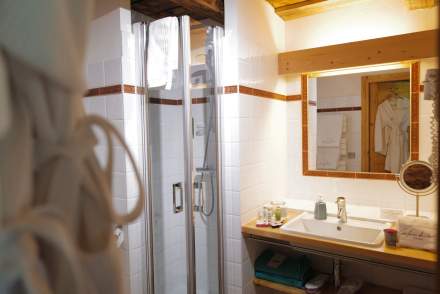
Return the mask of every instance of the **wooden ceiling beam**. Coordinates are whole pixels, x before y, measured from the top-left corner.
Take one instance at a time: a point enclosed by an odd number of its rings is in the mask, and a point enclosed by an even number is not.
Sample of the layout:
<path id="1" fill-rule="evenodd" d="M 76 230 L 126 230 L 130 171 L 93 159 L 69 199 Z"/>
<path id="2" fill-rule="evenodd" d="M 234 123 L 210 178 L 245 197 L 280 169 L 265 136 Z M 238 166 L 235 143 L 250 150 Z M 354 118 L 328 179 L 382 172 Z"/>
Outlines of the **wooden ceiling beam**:
<path id="1" fill-rule="evenodd" d="M 267 0 L 275 9 L 281 7 L 297 3 L 307 1 L 309 0 Z"/>
<path id="2" fill-rule="evenodd" d="M 224 7 L 223 0 L 131 0 L 132 6 L 133 9 L 139 12 L 152 17 L 156 19 L 168 16 L 175 16 L 188 15 L 197 20 L 210 19 L 217 23 L 222 24 L 224 23 Z"/>
<path id="3" fill-rule="evenodd" d="M 290 20 L 312 15 L 325 12 L 331 10 L 344 7 L 355 4 L 361 1 L 366 1 L 364 0 L 304 0 L 306 1 L 299 2 L 289 5 L 282 6 L 275 9 L 275 12 L 284 20 Z"/>
<path id="4" fill-rule="evenodd" d="M 304 0 L 302 1 L 294 2 L 291 4 L 286 5 L 276 8 L 276 13 L 281 12 L 292 10 L 292 9 L 303 8 L 306 6 L 307 6 L 323 2 L 325 2 L 328 0 Z"/>
<path id="5" fill-rule="evenodd" d="M 278 55 L 278 70 L 280 74 L 300 73 L 335 69 L 395 62 L 413 60 L 438 56 L 437 49 L 437 42 L 438 30 L 429 30 L 412 33 L 354 42 L 301 50 L 282 53 Z"/>
<path id="6" fill-rule="evenodd" d="M 219 0 L 168 0 L 171 2 L 182 7 L 191 12 L 192 15 L 194 15 L 194 18 L 199 19 L 208 18 L 214 20 L 219 23 L 224 24 L 224 13 L 223 2 Z"/>

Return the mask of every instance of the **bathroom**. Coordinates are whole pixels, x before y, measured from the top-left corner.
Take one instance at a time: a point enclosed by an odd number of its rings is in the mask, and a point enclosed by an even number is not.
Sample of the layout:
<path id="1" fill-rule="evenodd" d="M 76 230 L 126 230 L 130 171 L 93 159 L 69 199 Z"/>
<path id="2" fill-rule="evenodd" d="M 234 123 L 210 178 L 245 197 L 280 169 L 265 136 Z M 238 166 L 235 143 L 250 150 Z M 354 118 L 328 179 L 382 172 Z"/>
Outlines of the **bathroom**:
<path id="1" fill-rule="evenodd" d="M 102 169 L 110 167 L 111 198 L 115 211 L 121 215 L 137 211 L 140 216 L 112 227 L 112 239 L 121 258 L 123 293 L 138 294 L 195 293 L 199 294 L 320 293 L 304 290 L 306 282 L 298 288 L 256 277 L 256 262 L 268 251 L 287 260 L 306 259 L 315 274 L 324 273 L 327 283 L 322 293 L 438 293 L 436 282 L 437 194 L 436 186 L 438 146 L 438 95 L 428 75 L 438 69 L 438 0 L 336 0 L 332 1 L 280 0 L 96 0 L 86 44 L 84 74 L 87 88 L 81 100 L 86 114 L 105 118 L 122 138 L 112 141 L 106 131 L 95 129 L 96 143 L 94 152 Z M 295 231 L 294 221 L 309 217 L 317 225 L 337 218 L 337 230 L 357 221 L 379 229 L 371 244 L 362 243 L 362 230 L 356 241 L 339 239 L 323 230 L 317 236 Z M 406 215 L 416 215 L 432 234 L 413 247 L 389 245 L 397 220 Z M 379 132 L 379 108 L 387 100 L 404 104 L 401 119 L 405 125 L 399 143 L 379 142 L 385 135 Z M 429 186 L 418 192 L 405 184 L 404 168 L 411 168 L 411 162 L 431 173 Z M 325 206 L 325 220 L 318 220 L 318 205 Z M 397 143 L 391 155 L 381 149 Z M 279 214 L 281 223 L 267 224 Z M 351 291 L 337 291 L 351 286 Z"/>

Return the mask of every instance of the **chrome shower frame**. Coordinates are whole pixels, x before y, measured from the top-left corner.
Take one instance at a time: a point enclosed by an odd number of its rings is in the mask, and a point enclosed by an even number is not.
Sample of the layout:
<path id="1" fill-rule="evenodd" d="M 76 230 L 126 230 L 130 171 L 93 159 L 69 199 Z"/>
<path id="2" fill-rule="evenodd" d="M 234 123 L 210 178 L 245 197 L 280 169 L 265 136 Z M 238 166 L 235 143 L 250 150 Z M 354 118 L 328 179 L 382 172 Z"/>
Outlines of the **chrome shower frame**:
<path id="1" fill-rule="evenodd" d="M 196 267 L 195 244 L 194 203 L 194 183 L 195 171 L 193 162 L 192 111 L 192 105 L 190 75 L 191 56 L 190 39 L 190 16 L 185 16 L 179 17 L 181 54 L 182 59 L 183 95 L 184 154 L 185 182 L 184 186 L 185 196 L 185 220 L 186 242 L 187 274 L 187 293 L 196 294 Z M 143 155 L 141 168 L 143 169 L 144 182 L 146 189 L 146 202 L 144 211 L 145 223 L 146 273 L 146 283 L 145 287 L 148 294 L 154 294 L 155 289 L 154 278 L 153 214 L 152 191 L 150 178 L 152 171 L 151 133 L 149 126 L 149 101 L 147 79 L 147 59 L 148 29 L 148 23 L 139 23 L 134 25 L 134 32 L 140 41 L 138 45 L 140 59 L 143 63 L 141 71 L 144 91 L 141 101 L 141 124 L 146 127 L 142 134 Z M 216 144 L 216 192 L 217 198 L 215 204 L 217 208 L 217 233 L 218 281 L 218 294 L 224 294 L 224 244 L 222 178 L 222 151 L 221 144 L 222 140 L 221 127 L 221 103 L 220 98 L 223 93 L 223 88 L 221 82 L 221 60 L 223 29 L 219 27 L 214 27 L 214 80 L 213 90 L 215 109 L 214 114 L 215 118 Z"/>

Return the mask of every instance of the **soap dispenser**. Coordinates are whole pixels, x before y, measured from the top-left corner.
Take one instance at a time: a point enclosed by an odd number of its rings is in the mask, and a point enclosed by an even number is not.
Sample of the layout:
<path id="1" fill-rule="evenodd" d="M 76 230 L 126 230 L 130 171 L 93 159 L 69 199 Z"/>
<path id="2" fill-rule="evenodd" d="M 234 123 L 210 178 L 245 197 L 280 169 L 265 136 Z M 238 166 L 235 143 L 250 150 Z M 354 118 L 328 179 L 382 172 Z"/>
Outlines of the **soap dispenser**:
<path id="1" fill-rule="evenodd" d="M 324 201 L 322 196 L 321 195 L 317 201 L 316 200 L 314 214 L 314 218 L 318 220 L 323 220 L 327 219 L 327 211 L 326 204 Z"/>

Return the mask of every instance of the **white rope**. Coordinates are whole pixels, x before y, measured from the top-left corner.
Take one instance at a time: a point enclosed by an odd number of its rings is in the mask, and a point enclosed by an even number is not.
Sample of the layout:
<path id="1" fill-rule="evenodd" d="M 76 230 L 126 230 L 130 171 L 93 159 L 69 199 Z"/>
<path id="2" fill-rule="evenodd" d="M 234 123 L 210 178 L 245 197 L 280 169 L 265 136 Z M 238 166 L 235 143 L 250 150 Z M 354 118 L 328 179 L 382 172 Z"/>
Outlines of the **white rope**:
<path id="1" fill-rule="evenodd" d="M 134 158 L 128 146 L 122 136 L 115 127 L 102 117 L 95 115 L 87 115 L 80 121 L 79 128 L 97 126 L 104 132 L 106 138 L 108 149 L 108 155 L 104 174 L 107 176 L 104 180 L 102 174 L 98 174 L 98 180 L 103 187 L 111 187 L 111 181 L 109 185 L 105 185 L 111 180 L 112 174 L 111 176 L 113 165 L 113 149 L 112 134 L 114 136 L 126 151 L 134 171 L 138 187 L 139 196 L 138 197 L 137 202 L 132 211 L 124 215 L 120 215 L 114 210 L 111 197 L 112 197 L 111 193 L 108 193 L 106 199 L 111 209 L 112 218 L 115 223 L 119 225 L 123 225 L 133 221 L 142 213 L 143 205 L 145 198 L 145 193 L 142 184 L 142 179 Z"/>
<path id="2" fill-rule="evenodd" d="M 80 119 L 72 136 L 68 142 L 63 144 L 47 144 L 37 140 L 39 162 L 36 162 L 37 168 L 41 164 L 53 159 L 67 158 L 75 163 L 76 171 L 80 177 L 80 186 L 98 201 L 93 202 L 103 206 L 95 209 L 106 209 L 111 219 L 101 220 L 122 225 L 126 224 L 136 219 L 142 212 L 145 195 L 140 174 L 131 151 L 120 133 L 107 120 L 95 115 L 89 115 Z M 45 266 L 39 255 L 38 245 L 42 241 L 54 248 L 63 258 L 71 273 L 70 279 L 76 288 L 74 293 L 95 293 L 93 285 L 87 278 L 82 269 L 80 256 L 81 250 L 76 247 L 78 243 L 63 221 L 62 211 L 52 206 L 50 202 L 30 208 L 28 212 L 18 216 L 4 224 L 0 233 L 0 249 L 9 250 L 11 254 L 0 254 L 0 269 L 6 269 L 6 272 L 2 271 L 0 277 L 0 293 L 8 292 L 9 288 L 21 281 L 27 293 L 40 294 L 53 294 L 48 282 L 51 277 L 46 277 L 47 271 L 40 271 Z M 139 193 L 136 205 L 128 214 L 118 214 L 113 206 L 111 186 L 113 162 L 113 137 L 117 140 L 126 151 L 136 177 Z M 93 152 L 93 146 L 96 142 L 94 136 L 90 136 L 92 126 L 96 126 L 104 132 L 108 149 L 108 156 L 106 166 L 101 169 Z M 111 241 L 111 232 L 109 232 L 107 243 Z M 62 170 L 56 170 L 55 173 L 62 173 Z M 103 246 L 104 250 L 109 246 Z"/>

